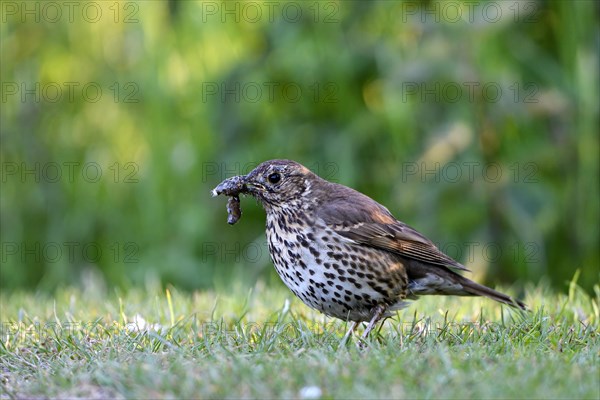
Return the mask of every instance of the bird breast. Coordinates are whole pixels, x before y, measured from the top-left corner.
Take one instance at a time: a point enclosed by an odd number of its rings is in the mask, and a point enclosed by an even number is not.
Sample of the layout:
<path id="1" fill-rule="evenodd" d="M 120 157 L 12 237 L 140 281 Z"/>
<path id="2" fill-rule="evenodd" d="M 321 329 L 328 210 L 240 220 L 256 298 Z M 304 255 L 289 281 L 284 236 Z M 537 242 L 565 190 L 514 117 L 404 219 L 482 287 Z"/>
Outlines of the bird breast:
<path id="1" fill-rule="evenodd" d="M 322 220 L 310 221 L 290 209 L 283 209 L 278 212 L 267 213 L 267 238 L 269 251 L 277 272 L 287 287 L 307 305 L 324 313 L 344 320 L 367 321 L 371 318 L 372 311 L 379 303 L 398 310 L 405 295 L 407 283 L 404 269 L 400 261 L 389 253 L 363 246 L 341 236 L 325 225 Z"/>

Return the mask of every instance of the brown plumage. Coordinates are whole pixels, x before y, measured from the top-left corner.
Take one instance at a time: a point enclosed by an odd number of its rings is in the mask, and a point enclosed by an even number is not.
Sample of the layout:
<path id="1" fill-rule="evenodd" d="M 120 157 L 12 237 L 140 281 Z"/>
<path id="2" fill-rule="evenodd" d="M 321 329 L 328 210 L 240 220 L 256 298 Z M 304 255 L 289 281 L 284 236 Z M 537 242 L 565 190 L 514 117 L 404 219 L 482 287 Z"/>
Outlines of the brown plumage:
<path id="1" fill-rule="evenodd" d="M 322 179 L 300 164 L 289 160 L 271 160 L 261 164 L 246 176 L 238 176 L 224 181 L 213 191 L 213 195 L 236 196 L 241 193 L 252 195 L 260 201 L 267 213 L 267 236 L 271 257 L 278 273 L 286 285 L 309 306 L 332 316 L 353 322 L 345 341 L 359 322 L 370 321 L 362 337 L 367 337 L 378 321 L 406 305 L 405 299 L 415 299 L 422 295 L 484 296 L 514 307 L 526 309 L 525 303 L 465 278 L 455 271 L 468 271 L 464 266 L 441 252 L 429 239 L 394 217 L 386 208 L 367 196 L 348 187 Z"/>

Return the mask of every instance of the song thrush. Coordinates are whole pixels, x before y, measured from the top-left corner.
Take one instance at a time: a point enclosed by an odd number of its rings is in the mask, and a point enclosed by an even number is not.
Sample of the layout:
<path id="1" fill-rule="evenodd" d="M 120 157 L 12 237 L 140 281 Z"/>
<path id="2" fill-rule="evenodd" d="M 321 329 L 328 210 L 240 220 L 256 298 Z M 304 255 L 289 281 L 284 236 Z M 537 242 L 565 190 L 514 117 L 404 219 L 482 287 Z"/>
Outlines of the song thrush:
<path id="1" fill-rule="evenodd" d="M 343 341 L 351 335 L 358 323 L 370 321 L 362 336 L 366 338 L 379 320 L 406 306 L 406 299 L 415 299 L 422 295 L 485 296 L 510 306 L 526 309 L 525 303 L 465 278 L 455 271 L 467 271 L 463 265 L 444 254 L 426 237 L 394 217 L 386 208 L 367 196 L 348 187 L 324 180 L 300 164 L 289 160 L 271 160 L 261 164 L 247 175 L 227 179 L 213 190 L 213 196 L 221 194 L 231 197 L 228 207 L 230 223 L 236 223 L 241 214 L 237 198 L 239 194 L 248 194 L 258 199 L 266 211 L 266 231 L 269 251 L 277 272 L 287 287 L 307 305 L 326 314 L 352 323 Z"/>

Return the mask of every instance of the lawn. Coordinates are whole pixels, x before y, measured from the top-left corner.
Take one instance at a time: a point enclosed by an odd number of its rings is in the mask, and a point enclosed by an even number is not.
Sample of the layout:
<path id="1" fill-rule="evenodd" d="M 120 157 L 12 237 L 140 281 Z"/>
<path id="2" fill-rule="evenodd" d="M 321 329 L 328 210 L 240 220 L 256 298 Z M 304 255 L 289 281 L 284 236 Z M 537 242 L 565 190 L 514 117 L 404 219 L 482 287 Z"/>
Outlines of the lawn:
<path id="1" fill-rule="evenodd" d="M 52 296 L 20 292 L 0 294 L 2 325 L 0 372 L 2 398 L 372 398 L 599 398 L 599 360 L 600 354 L 598 285 L 592 298 L 571 282 L 567 294 L 552 293 L 542 285 L 528 289 L 525 298 L 533 312 L 521 314 L 486 299 L 428 297 L 418 301 L 386 322 L 382 329 L 369 339 L 364 349 L 358 349 L 355 338 L 344 347 L 339 346 L 347 323 L 327 318 L 309 309 L 282 287 L 269 287 L 260 283 L 251 289 L 236 288 L 223 292 L 187 293 L 172 287 L 162 289 L 150 287 L 123 292 L 95 287 L 63 289 Z"/>

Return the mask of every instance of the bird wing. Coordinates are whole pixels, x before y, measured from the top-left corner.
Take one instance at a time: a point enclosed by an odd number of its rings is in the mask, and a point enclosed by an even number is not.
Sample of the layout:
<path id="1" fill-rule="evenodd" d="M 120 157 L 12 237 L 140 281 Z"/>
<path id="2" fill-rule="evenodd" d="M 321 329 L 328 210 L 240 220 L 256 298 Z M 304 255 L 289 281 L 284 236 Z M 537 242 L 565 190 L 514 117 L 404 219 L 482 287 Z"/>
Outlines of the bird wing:
<path id="1" fill-rule="evenodd" d="M 435 244 L 411 227 L 395 219 L 387 209 L 367 196 L 353 190 L 346 195 L 324 203 L 317 212 L 318 216 L 332 229 L 338 234 L 357 243 L 395 253 L 401 256 L 430 264 L 448 267 L 459 270 L 468 271 L 464 266 L 440 251 Z"/>

